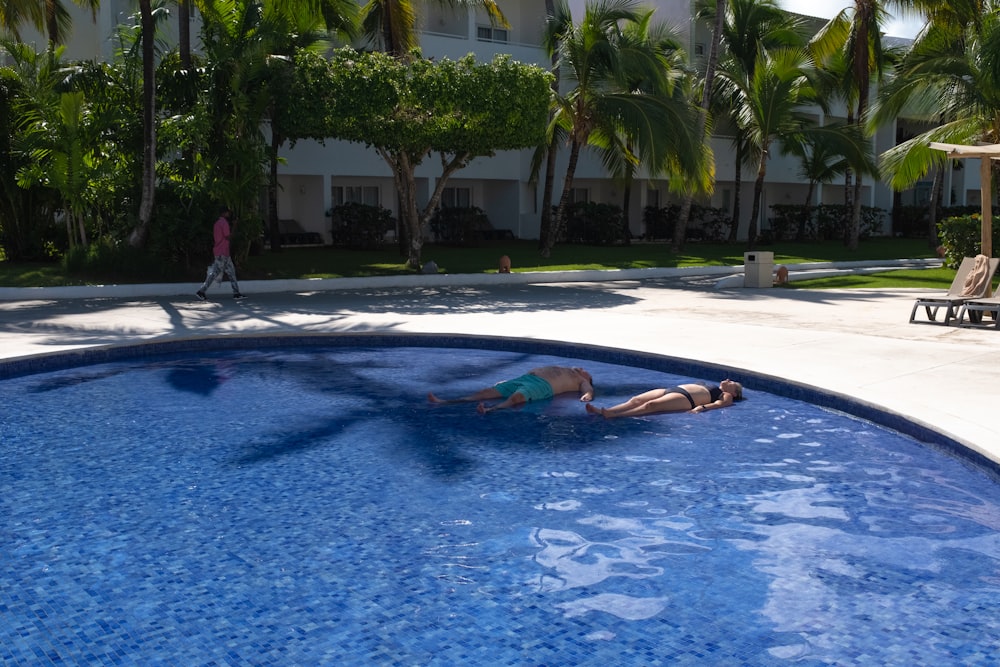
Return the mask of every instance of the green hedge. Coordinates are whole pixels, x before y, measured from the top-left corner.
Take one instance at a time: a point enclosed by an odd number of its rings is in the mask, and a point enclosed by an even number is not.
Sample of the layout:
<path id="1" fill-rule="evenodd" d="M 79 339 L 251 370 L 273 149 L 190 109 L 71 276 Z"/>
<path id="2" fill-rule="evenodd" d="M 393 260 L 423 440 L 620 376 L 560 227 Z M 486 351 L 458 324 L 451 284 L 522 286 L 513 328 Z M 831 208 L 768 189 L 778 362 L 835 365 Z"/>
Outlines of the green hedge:
<path id="1" fill-rule="evenodd" d="M 949 217 L 938 223 L 939 238 L 945 250 L 945 262 L 949 267 L 957 269 L 963 258 L 978 255 L 981 249 L 982 217 L 978 212 L 972 214 Z M 995 250 L 1000 231 L 1000 221 L 995 213 L 991 218 L 992 226 L 992 244 Z"/>
<path id="2" fill-rule="evenodd" d="M 331 211 L 333 245 L 355 249 L 377 249 L 385 243 L 386 233 L 395 230 L 395 221 L 390 211 L 382 207 L 352 202 L 335 207 Z"/>

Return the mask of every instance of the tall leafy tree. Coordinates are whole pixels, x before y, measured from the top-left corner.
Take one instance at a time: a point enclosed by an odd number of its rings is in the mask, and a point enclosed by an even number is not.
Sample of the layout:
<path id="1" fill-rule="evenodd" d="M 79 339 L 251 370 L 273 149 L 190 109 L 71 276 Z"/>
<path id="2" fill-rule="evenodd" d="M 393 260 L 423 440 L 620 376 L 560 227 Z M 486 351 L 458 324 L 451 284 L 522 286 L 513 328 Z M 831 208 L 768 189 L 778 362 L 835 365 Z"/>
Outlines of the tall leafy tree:
<path id="1" fill-rule="evenodd" d="M 362 33 L 367 39 L 369 48 L 387 53 L 398 58 L 409 58 L 419 45 L 417 30 L 420 11 L 424 2 L 434 1 L 439 6 L 465 10 L 483 8 L 494 25 L 510 27 L 495 0 L 367 0 L 361 10 L 361 23 Z M 399 240 L 401 252 L 407 255 L 409 243 L 407 226 L 402 226 Z M 403 193 L 397 191 L 397 205 L 400 212 L 404 209 Z"/>
<path id="2" fill-rule="evenodd" d="M 587 145 L 603 149 L 613 146 L 617 137 L 631 137 L 637 150 L 654 166 L 672 164 L 686 178 L 708 180 L 704 145 L 692 131 L 696 124 L 696 114 L 686 98 L 674 94 L 679 73 L 670 69 L 660 50 L 647 38 L 636 39 L 636 33 L 624 29 L 625 24 L 643 23 L 645 14 L 636 3 L 629 0 L 602 0 L 588 5 L 579 24 L 574 24 L 569 10 L 557 15 L 547 27 L 546 46 L 552 52 L 557 50 L 567 87 L 556 99 L 557 110 L 552 122 L 566 132 L 569 144 L 568 162 L 558 209 L 542 249 L 543 256 L 549 255 L 561 231 L 581 151 Z M 643 89 L 631 88 L 638 81 L 643 82 Z M 672 132 L 659 131 L 664 127 L 672 127 Z"/>
<path id="3" fill-rule="evenodd" d="M 349 48 L 335 51 L 330 63 L 308 63 L 306 54 L 300 54 L 296 71 L 303 87 L 295 97 L 304 101 L 300 112 L 309 117 L 323 116 L 326 126 L 323 136 L 364 143 L 376 150 L 390 168 L 401 201 L 400 220 L 407 230 L 409 267 L 419 269 L 424 232 L 449 178 L 476 157 L 491 156 L 497 151 L 532 147 L 543 141 L 549 97 L 549 75 L 537 67 L 520 64 L 503 55 L 490 63 L 477 64 L 471 55 L 459 61 L 418 59 L 402 60 L 383 53 L 360 53 Z M 432 155 L 437 155 L 442 167 L 426 205 L 419 205 L 415 168 Z"/>
<path id="4" fill-rule="evenodd" d="M 278 165 L 280 149 L 289 138 L 309 136 L 308 131 L 299 129 L 301 119 L 290 93 L 294 78 L 294 53 L 301 49 L 324 49 L 328 47 L 327 37 L 331 34 L 348 41 L 357 34 L 357 5 L 351 0 L 287 0 L 268 7 L 274 22 L 285 27 L 276 29 L 277 41 L 267 62 L 266 84 L 269 98 L 266 114 L 270 124 L 269 169 L 267 185 L 268 195 L 267 225 L 271 250 L 280 251 L 281 238 L 278 215 Z"/>

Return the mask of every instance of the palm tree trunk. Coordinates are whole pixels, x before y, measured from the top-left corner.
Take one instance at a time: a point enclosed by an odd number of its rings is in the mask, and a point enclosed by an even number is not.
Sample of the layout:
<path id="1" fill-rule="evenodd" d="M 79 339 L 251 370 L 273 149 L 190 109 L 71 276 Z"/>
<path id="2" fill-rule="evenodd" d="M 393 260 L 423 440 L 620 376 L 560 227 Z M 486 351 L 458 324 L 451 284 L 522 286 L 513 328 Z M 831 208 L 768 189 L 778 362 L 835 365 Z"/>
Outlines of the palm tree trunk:
<path id="1" fill-rule="evenodd" d="M 74 216 L 76 220 L 78 227 L 80 236 L 80 240 L 83 247 L 86 247 L 88 244 L 88 240 L 86 232 L 85 223 L 85 218 L 83 214 L 78 215 Z"/>
<path id="2" fill-rule="evenodd" d="M 138 214 L 138 221 L 129 238 L 129 245 L 138 248 L 145 245 L 152 214 L 155 194 L 155 143 L 156 139 L 155 124 L 155 63 L 154 59 L 155 29 L 150 0 L 139 0 L 140 12 L 142 51 L 143 85 L 142 89 L 143 105 L 143 145 L 141 197 Z"/>
<path id="3" fill-rule="evenodd" d="M 64 207 L 64 220 L 66 227 L 67 240 L 70 248 L 73 248 L 76 244 L 75 233 L 73 227 L 72 214 L 68 207 Z"/>
<path id="4" fill-rule="evenodd" d="M 549 235 L 552 223 L 552 199 L 558 144 L 555 134 L 547 148 L 540 217 L 539 240 L 539 250 L 544 251 L 546 239 Z M 551 87 L 554 97 L 558 95 L 560 82 L 558 49 L 555 49 L 551 60 L 551 69 L 553 76 Z M 545 0 L 546 14 L 549 18 L 555 16 L 554 0 Z M 549 120 L 552 120 L 553 112 L 549 113 Z"/>
<path id="5" fill-rule="evenodd" d="M 569 201 L 581 147 L 581 141 L 574 140 L 571 145 L 570 155 L 560 200 L 550 232 L 546 239 L 545 244 L 541 252 L 542 257 L 547 258 L 551 256 L 551 252 L 562 230 L 565 217 L 565 211 Z"/>
<path id="6" fill-rule="evenodd" d="M 798 217 L 798 221 L 795 239 L 797 241 L 803 241 L 805 234 L 806 223 L 812 210 L 812 203 L 815 191 L 816 184 L 816 180 L 810 180 L 804 204 L 804 209 Z"/>
<path id="7" fill-rule="evenodd" d="M 858 99 L 858 113 L 855 119 L 860 129 L 864 130 L 865 117 L 868 110 L 868 90 L 871 83 L 871 63 L 869 32 L 873 26 L 877 25 L 876 16 L 877 0 L 856 0 L 854 4 L 854 21 L 857 28 L 854 44 L 855 53 L 853 58 L 854 70 L 854 83 L 857 87 Z M 859 173 L 854 184 L 854 200 L 851 207 L 851 217 L 847 225 L 847 247 L 851 250 L 858 250 L 858 240 L 861 235 L 861 174 Z"/>
<path id="8" fill-rule="evenodd" d="M 552 225 L 552 197 L 554 185 L 556 162 L 558 147 L 558 140 L 554 136 L 547 149 L 540 217 L 539 249 L 544 251 L 546 240 L 550 233 Z"/>
<path id="9" fill-rule="evenodd" d="M 762 192 L 766 174 L 767 154 L 766 149 L 762 156 L 754 188 L 754 197 L 748 231 L 748 250 L 754 250 L 758 229 L 757 221 L 759 216 Z"/>
<path id="10" fill-rule="evenodd" d="M 941 194 L 943 188 L 944 176 L 944 170 L 940 166 L 935 168 L 935 173 L 931 193 L 931 200 L 929 204 L 928 226 L 927 230 L 929 247 L 933 248 L 937 248 L 940 242 L 937 227 L 937 220 Z"/>
<path id="11" fill-rule="evenodd" d="M 278 156 L 283 139 L 272 122 L 271 130 L 272 134 L 269 161 L 269 172 L 267 188 L 268 198 L 268 225 L 270 249 L 274 252 L 281 251 L 280 229 L 278 218 L 277 193 L 278 187 Z"/>
<path id="12" fill-rule="evenodd" d="M 630 176 L 623 187 L 623 196 L 622 207 L 623 211 L 622 228 L 622 242 L 626 245 L 630 245 L 632 235 L 630 225 L 630 212 L 632 185 L 633 181 Z"/>
<path id="13" fill-rule="evenodd" d="M 849 250 L 857 250 L 859 244 L 860 234 L 860 226 L 862 207 L 862 176 L 858 173 L 854 187 L 854 196 L 849 225 L 848 224 L 849 232 L 847 246 Z"/>
<path id="14" fill-rule="evenodd" d="M 192 63 L 191 57 L 190 34 L 190 0 L 178 0 L 177 4 L 178 14 L 178 47 L 179 57 L 182 68 L 186 71 L 190 71 Z"/>
<path id="15" fill-rule="evenodd" d="M 738 236 L 739 218 L 741 208 L 740 204 L 742 180 L 742 164 L 744 145 L 742 141 L 738 141 L 736 149 L 736 164 L 734 172 L 734 189 L 733 210 L 728 241 L 731 243 L 735 242 Z"/>
<path id="16" fill-rule="evenodd" d="M 699 114 L 697 135 L 705 141 L 705 129 L 710 105 L 711 93 L 718 61 L 718 52 L 724 20 L 726 7 L 728 0 L 716 0 L 715 24 L 713 30 L 712 39 L 702 95 L 701 110 Z M 674 253 L 680 252 L 683 247 L 694 194 L 690 193 L 685 195 L 678 220 L 676 222 L 671 246 Z"/>

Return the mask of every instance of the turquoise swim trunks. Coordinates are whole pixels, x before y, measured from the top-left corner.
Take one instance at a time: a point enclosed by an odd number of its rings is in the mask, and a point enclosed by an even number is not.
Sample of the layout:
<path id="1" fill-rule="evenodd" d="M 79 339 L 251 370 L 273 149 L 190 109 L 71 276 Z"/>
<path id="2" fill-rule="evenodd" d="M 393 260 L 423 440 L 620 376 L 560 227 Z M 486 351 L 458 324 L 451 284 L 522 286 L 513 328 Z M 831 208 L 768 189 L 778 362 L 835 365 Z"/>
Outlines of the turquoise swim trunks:
<path id="1" fill-rule="evenodd" d="M 554 394 L 552 387 L 547 381 L 535 375 L 527 374 L 516 378 L 498 383 L 494 387 L 505 399 L 516 393 L 520 393 L 527 402 L 552 398 Z"/>

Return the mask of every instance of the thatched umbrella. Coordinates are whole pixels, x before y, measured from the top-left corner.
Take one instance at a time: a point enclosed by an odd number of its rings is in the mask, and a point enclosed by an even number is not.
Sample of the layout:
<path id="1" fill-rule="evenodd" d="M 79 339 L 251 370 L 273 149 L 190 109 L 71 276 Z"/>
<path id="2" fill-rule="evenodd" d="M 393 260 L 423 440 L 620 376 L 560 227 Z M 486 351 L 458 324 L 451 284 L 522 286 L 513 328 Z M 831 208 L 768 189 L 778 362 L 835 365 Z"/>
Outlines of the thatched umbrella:
<path id="1" fill-rule="evenodd" d="M 1000 159 L 1000 144 L 980 145 L 964 145 L 933 142 L 929 142 L 929 148 L 943 151 L 952 159 L 977 158 L 981 160 L 980 174 L 981 180 L 981 253 L 992 258 L 992 195 L 991 160 Z"/>

